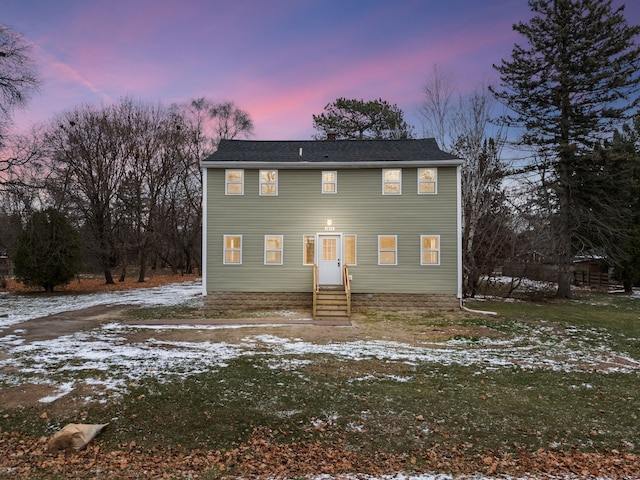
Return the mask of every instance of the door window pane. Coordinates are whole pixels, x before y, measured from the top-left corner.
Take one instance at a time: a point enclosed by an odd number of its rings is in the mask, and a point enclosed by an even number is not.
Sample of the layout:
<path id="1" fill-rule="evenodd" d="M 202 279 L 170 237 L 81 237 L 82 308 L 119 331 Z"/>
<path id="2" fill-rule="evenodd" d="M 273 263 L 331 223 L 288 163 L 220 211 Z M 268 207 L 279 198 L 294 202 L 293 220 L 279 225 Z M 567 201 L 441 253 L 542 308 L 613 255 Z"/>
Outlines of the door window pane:
<path id="1" fill-rule="evenodd" d="M 337 243 L 336 239 L 330 238 L 324 238 L 323 241 L 323 248 L 322 252 L 324 261 L 335 261 L 337 258 Z"/>

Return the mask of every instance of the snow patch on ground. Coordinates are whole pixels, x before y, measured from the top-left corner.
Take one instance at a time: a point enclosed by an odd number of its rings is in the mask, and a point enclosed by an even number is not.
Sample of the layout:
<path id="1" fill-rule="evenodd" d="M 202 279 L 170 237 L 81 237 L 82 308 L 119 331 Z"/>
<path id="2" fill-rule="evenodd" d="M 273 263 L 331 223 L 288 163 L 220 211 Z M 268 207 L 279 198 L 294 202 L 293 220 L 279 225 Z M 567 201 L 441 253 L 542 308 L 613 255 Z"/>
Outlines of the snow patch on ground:
<path id="1" fill-rule="evenodd" d="M 599 370 L 604 373 L 620 372 L 637 374 L 640 370 L 640 362 L 622 352 L 612 351 L 606 347 L 606 332 L 593 329 L 568 328 L 558 331 L 558 326 L 520 324 L 511 334 L 497 338 L 476 338 L 458 337 L 449 341 L 412 344 L 379 340 L 363 340 L 318 344 L 304 341 L 299 338 L 283 338 L 274 333 L 247 336 L 237 343 L 209 341 L 165 341 L 152 338 L 134 341 L 135 333 L 145 329 L 169 330 L 186 329 L 241 328 L 242 326 L 164 325 L 143 326 L 109 323 L 90 331 L 77 332 L 48 340 L 25 342 L 21 335 L 25 330 L 17 329 L 10 335 L 0 337 L 0 381 L 11 386 L 23 382 L 53 384 L 54 379 L 59 388 L 56 393 L 40 401 L 51 402 L 67 394 L 80 384 L 97 386 L 95 399 L 100 400 L 105 391 L 116 395 L 126 392 L 130 385 L 151 377 L 164 381 L 172 378 L 225 368 L 231 360 L 242 357 L 258 357 L 265 360 L 269 367 L 297 371 L 312 362 L 309 357 L 315 355 L 330 356 L 337 361 L 361 361 L 372 359 L 411 364 L 458 365 L 478 367 L 478 373 L 503 368 L 540 369 L 566 372 Z M 44 312 L 63 311 L 98 303 L 122 303 L 142 305 L 170 305 L 194 301 L 200 293 L 200 282 L 189 282 L 149 289 L 93 295 L 48 297 L 55 305 L 45 306 L 29 297 L 10 300 L 21 309 L 0 320 L 5 325 L 40 316 Z M 411 377 L 384 376 L 356 378 L 352 381 L 410 381 Z"/>
<path id="2" fill-rule="evenodd" d="M 47 302 L 38 301 L 31 295 L 0 294 L 0 373 L 0 382 L 15 386 L 23 382 L 56 386 L 54 393 L 38 400 L 42 403 L 51 403 L 67 395 L 82 385 L 95 387 L 88 401 L 106 402 L 108 398 L 119 395 L 148 378 L 163 380 L 225 368 L 228 362 L 238 357 L 259 357 L 266 360 L 268 367 L 296 371 L 312 363 L 311 355 L 330 355 L 337 361 L 360 361 L 375 359 L 413 364 L 458 365 L 477 366 L 479 375 L 488 370 L 502 368 L 540 369 L 562 371 L 600 371 L 639 374 L 640 362 L 621 352 L 614 352 L 601 345 L 605 332 L 593 329 L 567 328 L 560 332 L 548 325 L 521 325 L 517 333 L 501 338 L 474 338 L 460 337 L 446 341 L 413 345 L 382 340 L 341 342 L 314 344 L 298 338 L 284 338 L 274 334 L 248 335 L 236 344 L 208 341 L 197 342 L 167 341 L 150 338 L 140 341 L 131 341 L 130 335 L 143 329 L 148 330 L 245 328 L 249 325 L 223 326 L 193 325 L 128 325 L 109 323 L 88 332 L 78 332 L 55 339 L 26 343 L 21 336 L 26 331 L 17 328 L 11 335 L 2 335 L 2 329 L 32 318 L 103 304 L 123 304 L 147 306 L 162 305 L 169 306 L 193 301 L 202 293 L 199 281 L 123 292 L 41 297 Z M 385 480 L 498 480 L 481 475 L 455 476 L 440 474 L 407 475 L 399 473 L 380 477 L 356 477 Z M 364 375 L 351 382 L 411 381 L 411 376 L 381 375 Z M 335 415 L 328 411 L 314 426 L 322 429 L 336 420 Z M 578 480 L 580 476 L 559 476 L 547 475 L 546 480 Z M 533 480 L 541 477 L 499 477 L 503 480 Z M 295 312 L 281 311 L 267 315 L 290 316 Z M 331 480 L 329 475 L 309 477 L 313 480 Z M 593 389 L 591 384 L 580 384 L 575 389 Z M 355 431 L 362 426 L 354 424 L 349 427 Z M 640 292 L 635 292 L 633 297 L 640 298 Z M 271 324 L 261 326 L 278 327 Z"/>
<path id="3" fill-rule="evenodd" d="M 201 294 L 202 290 L 201 280 L 186 282 L 150 288 L 143 288 L 124 291 L 104 292 L 88 294 L 38 295 L 32 293 L 24 294 L 0 292 L 0 329 L 35 318 L 102 305 L 167 306 L 180 304 Z"/>

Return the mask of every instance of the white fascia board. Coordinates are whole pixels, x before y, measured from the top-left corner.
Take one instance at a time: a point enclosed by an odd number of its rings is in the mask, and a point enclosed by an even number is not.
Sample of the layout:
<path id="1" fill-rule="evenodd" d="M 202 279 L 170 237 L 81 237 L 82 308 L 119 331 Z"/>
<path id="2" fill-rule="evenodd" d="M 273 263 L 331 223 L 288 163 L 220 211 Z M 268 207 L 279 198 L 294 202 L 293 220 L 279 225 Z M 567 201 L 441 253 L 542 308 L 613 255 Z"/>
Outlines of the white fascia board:
<path id="1" fill-rule="evenodd" d="M 381 168 L 437 167 L 456 167 L 462 165 L 463 160 L 455 159 L 451 160 L 436 160 L 414 161 L 386 161 L 364 162 L 307 162 L 303 161 L 289 162 L 277 162 L 235 161 L 227 162 L 223 161 L 207 162 L 203 161 L 201 164 L 203 169 L 212 168 L 216 169 L 229 168 L 271 168 L 294 169 L 314 169 L 321 168 L 325 169 L 364 168 Z"/>

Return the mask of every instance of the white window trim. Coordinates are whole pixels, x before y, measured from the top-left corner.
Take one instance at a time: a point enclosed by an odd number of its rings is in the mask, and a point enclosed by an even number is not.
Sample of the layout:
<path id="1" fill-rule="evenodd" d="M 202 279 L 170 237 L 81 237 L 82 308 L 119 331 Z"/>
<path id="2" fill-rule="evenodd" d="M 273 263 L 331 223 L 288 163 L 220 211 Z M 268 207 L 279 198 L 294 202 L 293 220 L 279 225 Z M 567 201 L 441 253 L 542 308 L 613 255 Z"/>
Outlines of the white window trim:
<path id="1" fill-rule="evenodd" d="M 333 194 L 337 194 L 337 185 L 338 181 L 337 176 L 337 171 L 332 171 L 324 170 L 326 171 L 322 171 L 322 178 L 321 193 L 329 195 Z M 333 173 L 335 180 L 334 182 L 326 182 L 325 179 L 325 173 Z M 324 186 L 328 184 L 333 184 L 334 186 L 334 191 L 330 192 L 325 191 L 325 190 Z"/>
<path id="2" fill-rule="evenodd" d="M 240 195 L 244 195 L 244 180 L 245 176 L 244 173 L 244 169 L 225 169 L 225 195 L 235 196 Z M 242 180 L 239 182 L 230 182 L 229 183 L 227 173 L 230 171 L 240 171 L 242 175 Z M 239 193 L 229 193 L 229 185 L 235 185 L 240 183 L 241 187 L 241 192 Z"/>
<path id="3" fill-rule="evenodd" d="M 278 192 L 279 188 L 278 184 L 279 182 L 279 173 L 277 169 L 260 169 L 259 172 L 259 196 L 278 196 Z M 264 182 L 262 179 L 262 172 L 268 172 L 270 171 L 275 172 L 276 177 L 275 182 Z M 263 185 L 270 185 L 275 184 L 275 193 L 263 193 Z"/>
<path id="4" fill-rule="evenodd" d="M 429 168 L 419 168 L 417 173 L 417 179 L 418 183 L 417 187 L 417 191 L 419 195 L 436 195 L 438 190 L 438 167 L 431 167 Z M 435 170 L 435 177 L 433 181 L 421 181 L 420 176 L 420 170 Z M 421 183 L 434 183 L 434 192 L 421 192 L 420 187 Z"/>
<path id="5" fill-rule="evenodd" d="M 243 240 L 242 235 L 225 234 L 223 237 L 223 265 L 242 265 L 242 250 Z M 226 239 L 229 237 L 240 237 L 240 247 L 236 249 L 232 248 L 226 248 Z M 239 251 L 239 262 L 227 262 L 226 259 L 227 258 L 226 253 L 229 251 Z"/>
<path id="6" fill-rule="evenodd" d="M 283 265 L 284 257 L 284 235 L 264 235 L 264 265 Z M 267 239 L 276 237 L 280 238 L 280 249 L 267 249 Z M 267 262 L 267 256 L 268 252 L 273 252 L 280 252 L 280 262 Z"/>
<path id="7" fill-rule="evenodd" d="M 378 235 L 378 266 L 392 266 L 398 264 L 398 242 L 397 235 Z M 393 250 L 387 249 L 382 250 L 381 245 L 381 238 L 394 237 L 395 241 L 395 247 Z M 386 252 L 390 252 L 394 252 L 395 263 L 381 263 L 381 253 Z"/>
<path id="8" fill-rule="evenodd" d="M 346 259 L 345 261 L 345 265 L 350 266 L 357 266 L 357 256 L 358 250 L 357 243 L 358 245 L 357 238 L 357 234 L 343 234 L 343 250 L 342 248 L 343 254 L 343 258 L 346 258 L 346 241 L 345 241 L 347 237 L 353 237 L 354 239 L 354 263 L 346 263 Z"/>
<path id="9" fill-rule="evenodd" d="M 420 265 L 425 266 L 439 266 L 441 263 L 441 242 L 440 235 L 420 235 Z M 438 249 L 423 249 L 423 239 L 426 238 L 437 238 L 438 245 Z M 438 260 L 437 263 L 423 263 L 423 252 L 436 252 Z"/>
<path id="10" fill-rule="evenodd" d="M 394 168 L 392 169 L 382 169 L 382 195 L 402 195 L 402 168 Z M 385 182 L 385 172 L 394 170 L 399 171 L 399 177 L 398 182 Z M 385 193 L 385 185 L 390 184 L 394 184 L 398 183 L 399 187 L 397 193 Z"/>
<path id="11" fill-rule="evenodd" d="M 302 258 L 302 262 L 303 266 L 313 266 L 315 263 L 315 252 L 316 242 L 316 235 L 314 234 L 303 234 L 302 240 L 303 244 L 302 247 L 303 251 Z M 311 263 L 305 263 L 305 259 L 306 253 L 305 249 L 306 245 L 305 240 L 309 237 L 313 239 L 314 245 L 314 254 Z"/>

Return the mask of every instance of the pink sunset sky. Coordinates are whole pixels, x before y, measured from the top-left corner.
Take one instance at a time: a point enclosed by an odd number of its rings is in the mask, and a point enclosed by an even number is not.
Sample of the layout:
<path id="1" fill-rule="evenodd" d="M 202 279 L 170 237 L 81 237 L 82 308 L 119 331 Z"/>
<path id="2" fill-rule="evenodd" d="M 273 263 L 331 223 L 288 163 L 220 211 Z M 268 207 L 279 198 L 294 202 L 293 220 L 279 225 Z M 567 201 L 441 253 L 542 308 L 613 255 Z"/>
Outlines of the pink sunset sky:
<path id="1" fill-rule="evenodd" d="M 526 0 L 227 0 L 3 0 L 0 21 L 24 35 L 34 46 L 33 54 L 44 82 L 42 91 L 34 96 L 25 111 L 15 114 L 16 126 L 20 129 L 52 119 L 54 115 L 83 103 L 103 104 L 128 96 L 149 102 L 182 103 L 204 96 L 214 101 L 231 101 L 250 114 L 255 123 L 255 139 L 310 139 L 314 132 L 311 115 L 321 113 L 325 105 L 339 97 L 369 100 L 382 98 L 399 106 L 419 137 L 423 133 L 417 109 L 422 97 L 422 87 L 435 68 L 450 74 L 461 93 L 498 80 L 492 64 L 509 57 L 514 43 L 523 41 L 510 27 L 531 15 Z M 628 24 L 640 24 L 640 2 L 615 0 L 614 7 L 625 3 Z"/>

